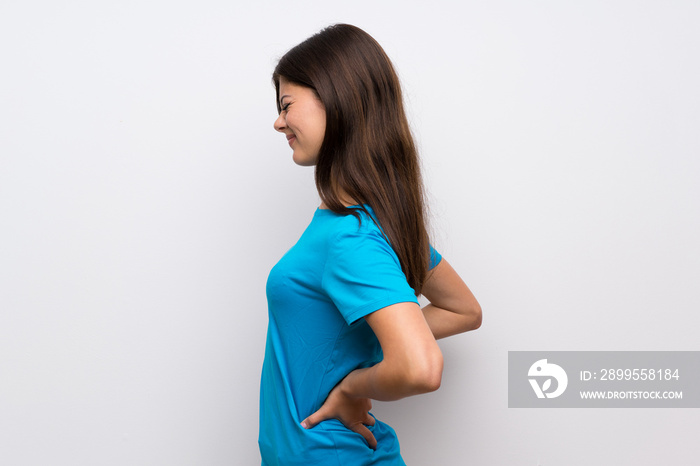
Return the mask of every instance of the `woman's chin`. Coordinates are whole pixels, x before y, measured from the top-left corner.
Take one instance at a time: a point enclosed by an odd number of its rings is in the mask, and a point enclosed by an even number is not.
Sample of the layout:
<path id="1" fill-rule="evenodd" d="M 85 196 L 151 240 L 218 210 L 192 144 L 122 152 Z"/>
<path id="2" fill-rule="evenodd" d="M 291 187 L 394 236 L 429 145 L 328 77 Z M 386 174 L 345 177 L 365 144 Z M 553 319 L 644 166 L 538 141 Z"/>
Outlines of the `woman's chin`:
<path id="1" fill-rule="evenodd" d="M 306 156 L 302 154 L 297 154 L 296 150 L 292 156 L 294 163 L 300 166 L 314 166 L 316 163 L 316 159 L 311 157 Z"/>

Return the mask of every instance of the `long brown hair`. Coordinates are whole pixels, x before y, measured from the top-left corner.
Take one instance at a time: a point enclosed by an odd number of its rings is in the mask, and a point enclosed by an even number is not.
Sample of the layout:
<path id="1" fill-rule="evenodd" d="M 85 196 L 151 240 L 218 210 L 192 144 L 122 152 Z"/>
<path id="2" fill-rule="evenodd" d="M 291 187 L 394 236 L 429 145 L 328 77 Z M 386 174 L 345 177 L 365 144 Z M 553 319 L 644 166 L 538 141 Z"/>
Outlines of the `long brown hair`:
<path id="1" fill-rule="evenodd" d="M 273 73 L 273 80 L 276 89 L 278 111 L 281 111 L 279 100 L 280 76 L 287 81 L 313 89 L 326 109 L 326 129 L 315 170 L 315 182 L 322 201 L 333 211 L 340 214 L 353 214 L 359 219 L 358 209 L 366 210 L 362 204 L 370 205 L 387 239 L 397 255 L 408 282 L 418 296 L 429 269 L 429 241 L 426 225 L 426 210 L 418 156 L 405 113 L 399 80 L 390 60 L 382 48 L 369 34 L 352 25 L 336 24 L 322 30 L 288 51 L 279 61 Z M 360 207 L 346 207 L 341 200 L 342 192 L 358 203 Z"/>

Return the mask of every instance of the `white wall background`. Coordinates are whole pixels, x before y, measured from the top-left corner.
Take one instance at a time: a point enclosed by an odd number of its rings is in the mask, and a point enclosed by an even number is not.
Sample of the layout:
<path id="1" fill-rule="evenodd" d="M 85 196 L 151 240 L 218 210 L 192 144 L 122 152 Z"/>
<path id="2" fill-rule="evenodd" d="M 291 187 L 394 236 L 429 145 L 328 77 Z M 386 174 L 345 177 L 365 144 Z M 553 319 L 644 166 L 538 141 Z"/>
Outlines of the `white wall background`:
<path id="1" fill-rule="evenodd" d="M 375 413 L 397 429 L 408 465 L 690 465 L 698 462 L 700 413 L 697 409 L 507 409 L 507 350 L 698 350 L 700 238 L 700 4 L 693 1 L 408 1 L 298 2 L 177 1 L 63 2 L 5 0 L 0 9 L 0 465 L 259 465 L 257 445 L 258 391 L 267 320 L 264 287 L 268 271 L 305 228 L 318 202 L 310 170 L 293 165 L 285 139 L 271 129 L 276 113 L 270 75 L 278 56 L 325 25 L 343 21 L 363 27 L 387 49 L 404 83 L 408 109 L 424 161 L 437 247 L 461 273 L 484 307 L 484 325 L 477 331 L 440 342 L 447 361 L 441 390 L 433 394 L 375 406 Z"/>

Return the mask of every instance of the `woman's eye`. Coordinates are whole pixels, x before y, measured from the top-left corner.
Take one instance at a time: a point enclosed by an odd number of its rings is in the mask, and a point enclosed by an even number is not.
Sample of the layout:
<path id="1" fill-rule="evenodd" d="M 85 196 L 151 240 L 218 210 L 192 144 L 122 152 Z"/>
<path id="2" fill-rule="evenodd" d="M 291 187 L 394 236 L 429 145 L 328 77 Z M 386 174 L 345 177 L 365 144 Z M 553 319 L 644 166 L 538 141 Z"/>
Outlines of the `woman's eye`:
<path id="1" fill-rule="evenodd" d="M 285 104 L 281 107 L 281 111 L 286 111 L 290 104 L 291 103 L 287 103 Z"/>

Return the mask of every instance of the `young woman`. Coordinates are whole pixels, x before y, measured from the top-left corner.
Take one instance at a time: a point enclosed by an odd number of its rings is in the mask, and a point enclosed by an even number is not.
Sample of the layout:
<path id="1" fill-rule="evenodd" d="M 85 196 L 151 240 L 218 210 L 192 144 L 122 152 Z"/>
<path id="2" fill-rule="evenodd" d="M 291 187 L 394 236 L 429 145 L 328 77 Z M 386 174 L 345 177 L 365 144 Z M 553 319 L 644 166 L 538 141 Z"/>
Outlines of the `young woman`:
<path id="1" fill-rule="evenodd" d="M 394 429 L 371 415 L 371 399 L 387 401 L 436 390 L 440 386 L 443 362 L 436 339 L 479 328 L 482 310 L 471 292 L 453 268 L 429 244 L 418 157 L 405 116 L 399 82 L 389 58 L 373 38 L 357 27 L 341 24 L 326 28 L 284 54 L 273 73 L 279 115 L 273 127 L 287 137 L 295 164 L 315 167 L 315 181 L 322 202 L 302 236 L 272 269 L 267 282 L 269 322 L 261 382 L 259 443 L 263 465 L 403 465 Z M 422 294 L 431 302 L 421 310 L 415 296 Z"/>

